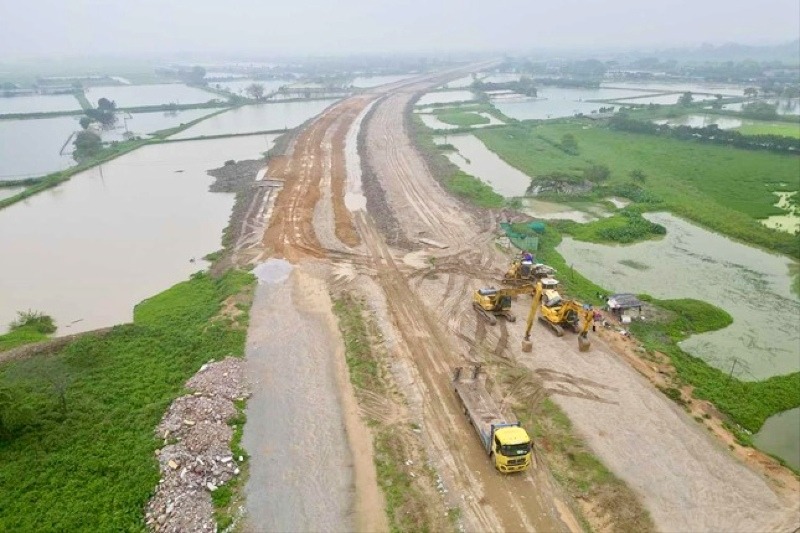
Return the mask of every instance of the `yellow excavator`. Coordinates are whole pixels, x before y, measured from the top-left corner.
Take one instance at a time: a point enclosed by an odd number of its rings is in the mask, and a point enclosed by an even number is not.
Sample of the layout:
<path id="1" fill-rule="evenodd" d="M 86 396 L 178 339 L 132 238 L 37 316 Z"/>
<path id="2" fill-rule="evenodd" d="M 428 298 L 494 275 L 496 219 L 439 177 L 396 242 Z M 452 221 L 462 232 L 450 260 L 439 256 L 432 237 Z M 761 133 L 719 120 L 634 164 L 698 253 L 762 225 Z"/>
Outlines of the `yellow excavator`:
<path id="1" fill-rule="evenodd" d="M 511 285 L 534 284 L 541 279 L 551 277 L 556 274 L 556 270 L 547 265 L 519 259 L 515 259 L 505 274 L 502 281 L 507 284 Z"/>
<path id="2" fill-rule="evenodd" d="M 578 335 L 579 351 L 587 351 L 591 344 L 588 338 L 588 331 L 593 322 L 593 311 L 576 300 L 564 300 L 558 291 L 558 281 L 551 278 L 545 278 L 536 283 L 532 304 L 528 315 L 522 348 L 523 352 L 529 352 L 533 349 L 530 340 L 530 334 L 534 320 L 539 312 L 539 319 L 553 330 L 559 337 L 563 336 L 565 328 L 573 330 Z"/>
<path id="3" fill-rule="evenodd" d="M 536 290 L 535 286 L 531 284 L 527 284 L 519 287 L 497 289 L 493 287 L 485 288 L 476 290 L 473 294 L 473 306 L 480 316 L 487 320 L 492 326 L 497 323 L 497 317 L 502 317 L 511 322 L 516 321 L 516 316 L 511 312 L 512 298 L 517 295 L 526 293 L 531 294 Z"/>

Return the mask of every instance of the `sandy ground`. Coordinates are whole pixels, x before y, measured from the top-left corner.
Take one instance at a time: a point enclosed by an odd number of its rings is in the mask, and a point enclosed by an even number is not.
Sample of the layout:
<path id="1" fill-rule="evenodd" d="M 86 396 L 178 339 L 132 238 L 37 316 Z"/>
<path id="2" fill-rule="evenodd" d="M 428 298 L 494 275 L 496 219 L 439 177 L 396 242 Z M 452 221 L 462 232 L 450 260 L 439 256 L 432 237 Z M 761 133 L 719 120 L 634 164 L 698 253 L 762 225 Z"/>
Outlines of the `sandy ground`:
<path id="1" fill-rule="evenodd" d="M 272 160 L 267 177 L 284 182 L 262 243 L 265 253 L 290 259 L 301 272 L 325 265 L 331 275 L 300 283 L 293 273 L 294 287 L 259 288 L 253 312 L 247 357 L 263 390 L 251 399 L 247 444 L 255 450 L 246 502 L 254 525 L 294 511 L 315 519 L 319 530 L 335 524 L 352 526 L 342 510 L 359 505 L 325 494 L 317 504 L 302 499 L 320 488 L 311 478 L 307 489 L 290 476 L 306 475 L 289 464 L 300 455 L 298 451 L 276 463 L 269 454 L 286 453 L 286 440 L 307 425 L 325 432 L 335 450 L 312 474 L 337 486 L 353 486 L 352 459 L 354 445 L 344 437 L 343 395 L 352 400 L 352 392 L 335 383 L 335 361 L 341 362 L 341 343 L 318 313 L 325 304 L 319 295 L 334 285 L 362 293 L 377 317 L 392 358 L 396 381 L 421 429 L 419 438 L 445 488 L 441 509 L 457 504 L 461 509 L 461 526 L 468 531 L 558 531 L 576 528 L 568 502 L 542 466 L 521 476 L 502 476 L 494 471 L 456 403 L 449 381 L 452 366 L 493 357 L 533 369 L 603 462 L 638 493 L 661 531 L 732 531 L 788 529 L 797 515 L 759 476 L 753 473 L 599 340 L 588 354 L 579 352 L 574 337 L 556 338 L 539 326 L 534 331 L 535 351 L 529 355 L 519 351 L 522 324 L 500 323 L 493 328 L 478 320 L 470 307 L 470 292 L 496 279 L 507 260 L 493 247 L 494 234 L 442 190 L 409 140 L 402 115 L 413 93 L 441 81 L 400 84 L 383 99 L 380 90 L 336 103 L 301 132 L 290 147 L 290 155 Z M 372 111 L 363 121 L 362 156 L 379 188 L 363 188 L 369 207 L 371 194 L 381 194 L 414 252 L 390 248 L 370 212 L 354 208 L 351 218 L 336 214 L 342 193 L 340 162 L 333 153 L 343 149 L 347 126 L 374 100 Z M 286 361 L 310 369 L 301 380 L 274 361 L 285 352 L 293 354 Z M 291 479 L 294 496 L 276 496 L 274 492 L 288 488 L 283 479 Z M 355 486 L 374 494 L 374 484 L 367 476 Z M 300 296 L 310 292 L 318 295 L 312 307 Z M 419 239 L 434 241 L 442 246 L 424 247 Z M 520 300 L 518 314 L 525 315 L 524 300 Z M 276 442 L 276 422 L 284 437 Z"/>

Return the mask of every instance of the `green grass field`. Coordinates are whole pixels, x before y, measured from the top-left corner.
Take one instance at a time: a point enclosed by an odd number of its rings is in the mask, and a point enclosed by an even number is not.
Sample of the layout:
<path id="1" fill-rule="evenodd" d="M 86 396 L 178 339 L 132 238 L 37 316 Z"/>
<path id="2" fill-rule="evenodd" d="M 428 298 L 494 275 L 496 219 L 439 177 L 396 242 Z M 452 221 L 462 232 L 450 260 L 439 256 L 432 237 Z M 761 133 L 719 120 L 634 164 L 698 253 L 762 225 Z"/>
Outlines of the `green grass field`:
<path id="1" fill-rule="evenodd" d="M 134 323 L 117 327 L 103 337 L 85 336 L 53 355 L 0 365 L 0 487 L 0 531 L 144 531 L 143 508 L 159 479 L 154 452 L 159 445 L 152 432 L 171 401 L 183 392 L 183 383 L 208 360 L 243 354 L 248 313 L 244 313 L 233 319 L 218 316 L 222 301 L 234 294 L 250 291 L 254 280 L 250 274 L 233 270 L 217 280 L 202 272 L 135 307 Z"/>
<path id="2" fill-rule="evenodd" d="M 800 254 L 797 237 L 766 228 L 756 220 L 784 212 L 773 205 L 777 199 L 772 191 L 800 189 L 800 160 L 797 156 L 739 149 L 688 141 L 615 131 L 583 121 L 570 120 L 556 123 L 534 124 L 528 123 L 475 131 L 476 135 L 493 151 L 510 164 L 532 176 L 558 172 L 578 174 L 591 164 L 602 164 L 610 167 L 609 187 L 630 183 L 632 170 L 642 170 L 646 177 L 642 187 L 646 194 L 662 202 L 647 208 L 667 210 L 731 237 L 797 258 Z M 578 155 L 570 155 L 556 146 L 564 134 L 572 134 L 578 143 Z"/>
<path id="3" fill-rule="evenodd" d="M 469 127 L 477 125 L 487 124 L 491 121 L 485 117 L 472 112 L 467 112 L 456 110 L 448 110 L 446 111 L 435 113 L 435 115 L 439 120 L 448 124 L 464 127 Z"/>
<path id="4" fill-rule="evenodd" d="M 778 135 L 796 138 L 800 138 L 800 123 L 793 124 L 784 122 L 749 122 L 736 129 L 744 135 Z"/>

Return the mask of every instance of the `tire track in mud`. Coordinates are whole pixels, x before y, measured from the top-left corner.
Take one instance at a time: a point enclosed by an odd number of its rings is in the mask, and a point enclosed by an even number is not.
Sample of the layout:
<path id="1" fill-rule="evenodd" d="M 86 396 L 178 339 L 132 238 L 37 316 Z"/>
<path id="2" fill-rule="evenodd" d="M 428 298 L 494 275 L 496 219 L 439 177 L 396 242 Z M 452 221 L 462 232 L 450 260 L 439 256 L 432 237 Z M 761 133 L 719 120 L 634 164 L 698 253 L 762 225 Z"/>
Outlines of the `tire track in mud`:
<path id="1" fill-rule="evenodd" d="M 437 470 L 465 498 L 460 502 L 465 512 L 464 517 L 469 530 L 499 530 L 513 531 L 524 530 L 557 531 L 566 529 L 542 503 L 542 498 L 530 472 L 517 476 L 504 476 L 495 471 L 461 411 L 450 385 L 451 368 L 465 362 L 459 358 L 436 320 L 430 316 L 425 304 L 409 286 L 406 277 L 402 274 L 369 215 L 362 212 L 356 218 L 356 225 L 370 254 L 379 284 L 383 288 L 392 318 L 403 341 L 397 347 L 414 367 L 418 375 L 417 386 L 422 389 L 425 435 L 431 448 L 430 457 L 436 462 Z"/>

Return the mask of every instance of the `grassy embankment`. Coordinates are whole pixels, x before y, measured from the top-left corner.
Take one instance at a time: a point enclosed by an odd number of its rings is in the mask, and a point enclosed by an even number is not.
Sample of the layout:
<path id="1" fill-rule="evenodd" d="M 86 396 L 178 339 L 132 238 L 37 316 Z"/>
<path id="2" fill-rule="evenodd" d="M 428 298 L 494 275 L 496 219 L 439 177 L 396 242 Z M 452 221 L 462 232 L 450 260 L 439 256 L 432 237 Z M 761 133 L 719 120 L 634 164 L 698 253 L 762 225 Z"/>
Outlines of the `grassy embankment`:
<path id="1" fill-rule="evenodd" d="M 796 138 L 800 138 L 800 123 L 791 124 L 784 122 L 773 122 L 754 121 L 750 122 L 746 122 L 740 127 L 736 129 L 744 135 L 778 135 Z"/>
<path id="2" fill-rule="evenodd" d="M 98 155 L 65 170 L 53 173 L 40 178 L 31 178 L 23 180 L 0 182 L 0 186 L 26 186 L 26 189 L 17 194 L 0 200 L 0 209 L 7 207 L 32 196 L 40 192 L 56 186 L 68 180 L 76 174 L 107 162 L 141 147 L 151 144 L 157 144 L 169 141 L 168 137 L 186 129 L 206 119 L 229 110 L 225 108 L 176 127 L 156 132 L 152 137 L 144 139 L 134 139 L 113 143 L 105 147 Z"/>
<path id="3" fill-rule="evenodd" d="M 373 438 L 374 458 L 379 485 L 385 496 L 387 516 L 391 532 L 418 531 L 435 531 L 441 524 L 437 509 L 419 487 L 418 483 L 434 483 L 429 479 L 412 475 L 406 463 L 410 455 L 407 447 L 414 437 L 409 438 L 412 428 L 384 421 L 375 416 L 365 414 L 367 424 L 371 429 Z M 387 355 L 381 352 L 377 338 L 374 323 L 369 321 L 361 303 L 350 294 L 346 293 L 334 298 L 334 309 L 345 344 L 345 355 L 350 377 L 360 404 L 365 407 L 364 413 L 380 412 L 380 409 L 369 409 L 370 402 L 374 402 L 374 397 L 391 398 L 397 394 L 390 391 L 385 377 L 389 372 Z M 450 516 L 456 516 L 456 511 L 451 509 Z"/>
<path id="4" fill-rule="evenodd" d="M 30 311 L 25 312 L 19 312 L 19 318 L 10 324 L 9 332 L 0 336 L 0 352 L 24 345 L 45 340 L 57 330 L 53 320 L 50 316 L 41 313 Z"/>
<path id="5" fill-rule="evenodd" d="M 797 190 L 799 160 L 796 156 L 746 150 L 659 137 L 619 132 L 578 120 L 568 120 L 556 123 L 536 124 L 527 123 L 494 129 L 479 130 L 474 133 L 493 151 L 510 164 L 532 176 L 540 176 L 558 172 L 579 175 L 583 169 L 593 164 L 607 165 L 612 173 L 600 196 L 607 194 L 629 195 L 644 210 L 666 210 L 726 235 L 796 259 L 800 257 L 800 238 L 766 228 L 757 219 L 785 213 L 774 205 L 777 199 L 773 192 Z M 573 155 L 557 147 L 564 134 L 573 134 L 578 146 L 578 153 Z M 633 185 L 630 173 L 635 170 L 641 170 L 645 176 L 644 182 Z"/>
<path id="6" fill-rule="evenodd" d="M 3 433 L 0 437 L 0 487 L 0 529 L 8 531 L 54 530 L 65 531 L 144 531 L 143 509 L 159 479 L 154 452 L 159 445 L 152 432 L 170 402 L 184 392 L 183 383 L 208 360 L 243 354 L 248 315 L 245 311 L 234 319 L 221 315 L 222 302 L 236 294 L 250 295 L 254 279 L 248 272 L 231 271 L 216 279 L 203 272 L 135 306 L 134 323 L 117 326 L 101 338 L 88 334 L 55 353 L 0 365 L 0 417 Z"/>

